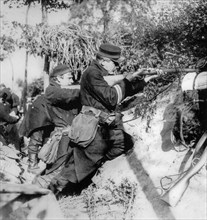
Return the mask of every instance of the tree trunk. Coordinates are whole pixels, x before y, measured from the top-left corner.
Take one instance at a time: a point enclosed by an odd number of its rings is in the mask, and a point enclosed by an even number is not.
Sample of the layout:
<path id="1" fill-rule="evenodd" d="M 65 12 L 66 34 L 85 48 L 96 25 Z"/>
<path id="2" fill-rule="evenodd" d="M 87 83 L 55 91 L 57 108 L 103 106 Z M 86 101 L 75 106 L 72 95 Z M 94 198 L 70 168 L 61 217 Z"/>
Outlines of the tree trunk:
<path id="1" fill-rule="evenodd" d="M 27 87 L 28 82 L 27 84 L 28 78 L 28 51 L 26 51 L 25 64 L 25 71 L 24 82 L 23 97 L 23 110 L 24 114 L 26 113 L 27 109 L 27 89 L 28 85 Z"/>
<path id="2" fill-rule="evenodd" d="M 43 78 L 44 84 L 44 92 L 45 90 L 49 84 L 49 69 L 50 65 L 49 58 L 47 55 L 45 55 L 44 60 Z M 42 16 L 42 22 L 43 24 L 47 24 L 48 20 L 47 12 L 46 3 L 47 5 L 47 0 L 41 0 L 41 4 Z"/>
<path id="3" fill-rule="evenodd" d="M 27 83 L 28 79 L 27 80 L 28 74 L 28 51 L 26 51 L 25 62 L 25 70 L 24 85 L 22 97 L 23 101 L 23 109 L 25 115 L 27 108 L 27 87 L 28 81 Z M 31 4 L 29 3 L 27 8 L 25 22 L 26 27 L 28 24 L 28 16 Z"/>
<path id="4" fill-rule="evenodd" d="M 47 11 L 46 4 L 47 6 L 47 0 L 41 0 L 41 4 L 42 18 L 42 22 L 43 24 L 47 24 L 48 20 Z"/>
<path id="5" fill-rule="evenodd" d="M 109 19 L 110 21 L 109 12 L 108 11 L 104 11 L 104 19 L 103 24 L 104 28 L 103 32 L 105 33 L 103 33 L 104 37 L 104 41 L 108 40 L 107 39 L 109 27 Z"/>
<path id="6" fill-rule="evenodd" d="M 103 15 L 103 40 L 104 42 L 107 41 L 108 32 L 109 30 L 110 14 L 110 9 L 111 11 L 110 5 L 110 1 L 104 2 L 106 1 L 102 1 L 101 4 L 101 8 Z"/>
<path id="7" fill-rule="evenodd" d="M 44 76 L 43 74 L 44 82 L 44 92 L 45 90 L 49 84 L 49 76 L 50 64 L 48 55 L 45 55 L 44 62 L 44 67 L 43 72 Z"/>

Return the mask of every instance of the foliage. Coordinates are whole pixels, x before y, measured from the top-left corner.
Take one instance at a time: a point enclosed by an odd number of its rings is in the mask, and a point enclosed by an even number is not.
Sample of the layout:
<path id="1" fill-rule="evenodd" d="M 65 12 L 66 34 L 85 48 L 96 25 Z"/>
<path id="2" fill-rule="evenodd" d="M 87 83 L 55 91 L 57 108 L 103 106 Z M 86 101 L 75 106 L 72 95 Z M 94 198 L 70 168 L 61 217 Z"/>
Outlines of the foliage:
<path id="1" fill-rule="evenodd" d="M 1 52 L 0 57 L 0 61 L 2 61 L 6 58 L 7 58 L 9 54 L 15 51 L 15 42 L 13 38 L 12 37 L 3 35 L 3 36 L 0 37 L 0 50 Z"/>
<path id="2" fill-rule="evenodd" d="M 141 46 L 146 48 L 147 47 L 153 51 L 157 52 L 159 58 L 164 59 L 163 55 L 166 51 L 181 55 L 185 55 L 190 58 L 192 56 L 199 58 L 205 55 L 207 51 L 204 46 L 207 42 L 207 2 L 203 0 L 197 0 L 193 1 L 188 1 L 190 2 L 178 5 L 174 5 L 173 9 L 163 9 L 157 16 L 157 14 L 152 17 L 152 24 L 146 30 L 144 35 L 142 39 Z M 190 62 L 186 63 L 189 64 Z"/>
<path id="3" fill-rule="evenodd" d="M 91 60 L 97 48 L 99 41 L 88 32 L 83 30 L 79 26 L 72 24 L 65 24 L 53 26 L 50 27 L 46 25 L 38 25 L 35 27 L 23 25 L 15 23 L 15 25 L 22 29 L 22 34 L 21 38 L 18 43 L 20 48 L 24 47 L 32 54 L 42 56 L 46 55 L 49 56 L 50 60 L 56 63 L 63 63 L 68 65 L 72 72 L 77 73 L 84 70 Z"/>
<path id="4" fill-rule="evenodd" d="M 123 35 L 124 30 L 126 30 L 133 34 L 134 27 L 139 23 L 140 19 L 143 15 L 147 13 L 153 0 L 142 1 L 130 0 L 106 0 L 108 1 L 102 0 L 83 0 L 81 5 L 76 4 L 72 6 L 70 12 L 71 16 L 70 19 L 83 28 L 89 29 L 102 34 L 103 41 L 108 41 L 108 38 L 113 38 L 114 40 L 121 30 L 121 35 Z"/>
<path id="5" fill-rule="evenodd" d="M 17 43 L 18 37 L 18 35 L 13 25 L 8 22 L 2 21 L 1 33 L 0 38 L 0 52 L 1 50 L 0 57 L 0 61 L 2 61 L 6 58 L 12 53 L 15 51 Z"/>
<path id="6" fill-rule="evenodd" d="M 150 68 L 148 67 L 157 68 L 161 67 L 164 68 L 178 68 L 195 67 L 197 60 L 201 57 L 206 56 L 207 52 L 207 48 L 203 45 L 207 45 L 207 2 L 202 0 L 198 0 L 187 3 L 174 5 L 173 9 L 163 8 L 159 13 L 153 14 L 151 18 L 146 21 L 145 28 L 141 30 L 140 28 L 136 29 L 136 34 L 130 34 L 126 37 L 131 38 L 132 43 L 128 46 L 128 51 L 125 51 L 125 56 L 128 58 L 120 70 L 123 72 L 132 72 L 141 67 Z M 147 117 L 149 126 L 150 119 L 154 116 L 156 108 L 157 96 L 165 91 L 172 83 L 176 82 L 178 87 L 179 87 L 182 77 L 186 73 L 180 72 L 176 72 L 173 74 L 166 74 L 151 82 L 144 89 L 142 100 L 137 103 L 136 106 L 135 116 Z"/>
<path id="7" fill-rule="evenodd" d="M 19 8 L 24 6 L 26 5 L 33 4 L 37 4 L 42 3 L 40 4 L 45 5 L 47 10 L 51 10 L 67 8 L 74 2 L 76 2 L 77 1 L 72 1 L 54 0 L 23 0 L 4 0 L 4 4 L 8 4 L 10 8 L 14 7 L 15 6 Z"/>
<path id="8" fill-rule="evenodd" d="M 207 55 L 207 47 L 206 49 L 207 41 L 207 2 L 204 0 L 199 0 L 194 3 L 196 4 L 190 4 L 185 8 L 186 20 L 184 17 L 181 27 L 181 35 L 180 39 L 183 43 L 183 47 L 190 50 L 195 57 L 199 57 L 200 58 Z"/>
<path id="9" fill-rule="evenodd" d="M 120 1 L 110 1 L 106 4 L 101 0 L 100 0 L 89 7 L 95 7 L 101 9 L 103 13 L 103 18 L 100 18 L 100 22 L 106 19 L 110 20 L 107 22 L 113 23 L 113 20 L 111 16 L 121 10 L 121 22 L 115 25 L 111 24 L 112 29 L 108 30 L 106 41 L 109 41 L 118 43 L 118 45 L 123 45 L 123 53 L 125 57 L 133 62 L 135 61 L 142 65 L 144 61 L 146 67 L 146 59 L 150 60 L 155 58 L 162 61 L 166 59 L 165 53 L 168 52 L 185 57 L 183 61 L 187 65 L 191 64 L 191 60 L 190 57 L 195 56 L 196 58 L 201 56 L 205 53 L 206 35 L 206 23 L 207 17 L 206 13 L 207 5 L 206 1 L 200 0 L 190 1 L 189 4 L 183 5 L 179 4 L 175 5 L 172 10 L 166 9 L 161 10 L 161 12 L 148 15 L 150 7 L 152 1 L 136 1 L 132 0 Z M 57 45 L 50 50 L 48 42 L 53 46 L 56 42 L 56 38 L 63 37 L 68 41 L 67 31 L 71 32 L 72 28 L 74 33 L 69 33 L 68 35 L 76 33 L 83 34 L 80 32 L 85 32 L 77 24 L 77 26 L 69 24 L 69 29 L 64 30 L 60 28 L 51 27 L 51 31 L 48 26 L 40 26 L 33 30 L 29 27 L 22 27 L 23 32 L 21 45 L 26 47 L 31 53 L 35 53 L 39 55 L 47 54 L 51 54 L 52 56 L 57 53 L 56 49 L 63 49 Z M 83 3 L 75 8 L 76 18 L 79 12 L 83 14 L 81 9 L 82 8 L 90 14 L 91 10 L 86 10 L 87 6 L 86 1 L 78 1 Z M 40 1 L 25 0 L 23 1 L 9 0 L 4 1 L 11 4 L 23 2 L 25 3 Z M 99 41 L 103 41 L 103 36 L 95 36 L 95 40 L 99 39 Z M 55 4 L 62 1 L 56 1 L 46 1 L 50 4 Z M 68 55 L 63 52 L 62 55 L 62 60 L 69 60 L 63 57 Z M 82 19 L 87 23 L 87 13 Z M 107 14 L 108 18 L 104 18 L 106 12 L 112 14 Z M 55 33 L 57 33 L 55 37 L 50 36 Z M 201 53 L 199 48 L 202 48 L 203 52 Z M 122 6 L 118 7 L 119 3 Z M 62 30 L 63 34 L 59 33 Z M 59 61 L 61 55 L 59 54 Z M 41 51 L 41 45 L 43 48 Z"/>
<path id="10" fill-rule="evenodd" d="M 125 178 L 118 184 L 116 184 L 113 180 L 109 179 L 106 183 L 101 186 L 93 184 L 88 187 L 83 193 L 84 193 L 84 198 L 88 212 L 91 220 L 92 219 L 130 219 L 132 218 L 131 213 L 136 195 L 137 194 L 136 189 L 137 188 L 136 183 L 134 183 Z"/>

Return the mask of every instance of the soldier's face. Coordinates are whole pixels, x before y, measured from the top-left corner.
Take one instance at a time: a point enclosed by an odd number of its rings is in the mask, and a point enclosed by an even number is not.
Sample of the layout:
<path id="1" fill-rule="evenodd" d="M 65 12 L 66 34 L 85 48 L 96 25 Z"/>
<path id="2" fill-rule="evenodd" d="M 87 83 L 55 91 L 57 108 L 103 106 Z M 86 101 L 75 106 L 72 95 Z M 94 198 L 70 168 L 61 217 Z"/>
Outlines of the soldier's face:
<path id="1" fill-rule="evenodd" d="M 114 62 L 109 59 L 104 59 L 102 63 L 102 66 L 107 70 L 109 74 L 113 74 L 115 70 L 115 66 Z"/>
<path id="2" fill-rule="evenodd" d="M 68 86 L 72 84 L 73 82 L 73 77 L 71 73 L 69 72 L 63 75 L 59 76 L 58 75 L 58 80 L 60 85 L 63 86 Z"/>

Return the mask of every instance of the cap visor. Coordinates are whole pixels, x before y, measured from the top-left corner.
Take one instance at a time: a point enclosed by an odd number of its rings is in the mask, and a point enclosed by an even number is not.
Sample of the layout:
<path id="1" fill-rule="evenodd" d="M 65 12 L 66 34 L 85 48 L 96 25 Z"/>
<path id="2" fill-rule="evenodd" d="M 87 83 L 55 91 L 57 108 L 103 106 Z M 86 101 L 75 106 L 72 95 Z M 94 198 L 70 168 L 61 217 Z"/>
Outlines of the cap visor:
<path id="1" fill-rule="evenodd" d="M 113 61 L 113 62 L 120 63 L 124 60 L 126 59 L 123 57 L 116 58 L 118 57 L 116 56 L 115 56 L 103 53 L 100 51 L 98 51 L 97 54 L 98 54 L 102 57 L 106 57 Z"/>
<path id="2" fill-rule="evenodd" d="M 112 61 L 116 63 L 120 63 L 124 61 L 126 59 L 123 57 L 118 58 L 120 59 L 111 59 Z"/>

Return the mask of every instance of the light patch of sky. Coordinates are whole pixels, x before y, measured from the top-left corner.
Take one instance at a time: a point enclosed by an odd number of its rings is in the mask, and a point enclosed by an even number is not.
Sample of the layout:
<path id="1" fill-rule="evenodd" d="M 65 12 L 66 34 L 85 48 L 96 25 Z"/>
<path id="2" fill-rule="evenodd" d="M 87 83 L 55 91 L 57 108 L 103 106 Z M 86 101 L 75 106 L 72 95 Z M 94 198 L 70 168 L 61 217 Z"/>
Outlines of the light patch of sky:
<path id="1" fill-rule="evenodd" d="M 25 70 L 25 54 L 26 54 L 25 50 L 18 50 L 13 53 L 6 59 L 2 62 L 0 62 L 0 83 L 3 83 L 9 87 L 15 92 L 19 93 L 19 89 L 17 86 L 16 81 L 19 79 L 24 80 Z M 4 21 L 16 21 L 25 24 L 26 7 L 18 8 L 15 7 L 10 9 L 7 5 L 3 4 L 3 0 L 0 0 L 0 6 L 1 24 L 0 29 L 2 26 Z M 43 73 L 43 59 L 40 57 L 29 56 L 28 65 L 28 82 L 32 82 L 34 79 L 42 77 Z M 48 25 L 57 25 L 63 22 L 67 22 L 68 18 L 68 10 L 62 10 L 58 12 L 52 12 L 48 14 Z M 40 7 L 36 6 L 32 6 L 29 12 L 28 22 L 31 26 L 37 24 L 41 22 L 41 11 Z"/>

